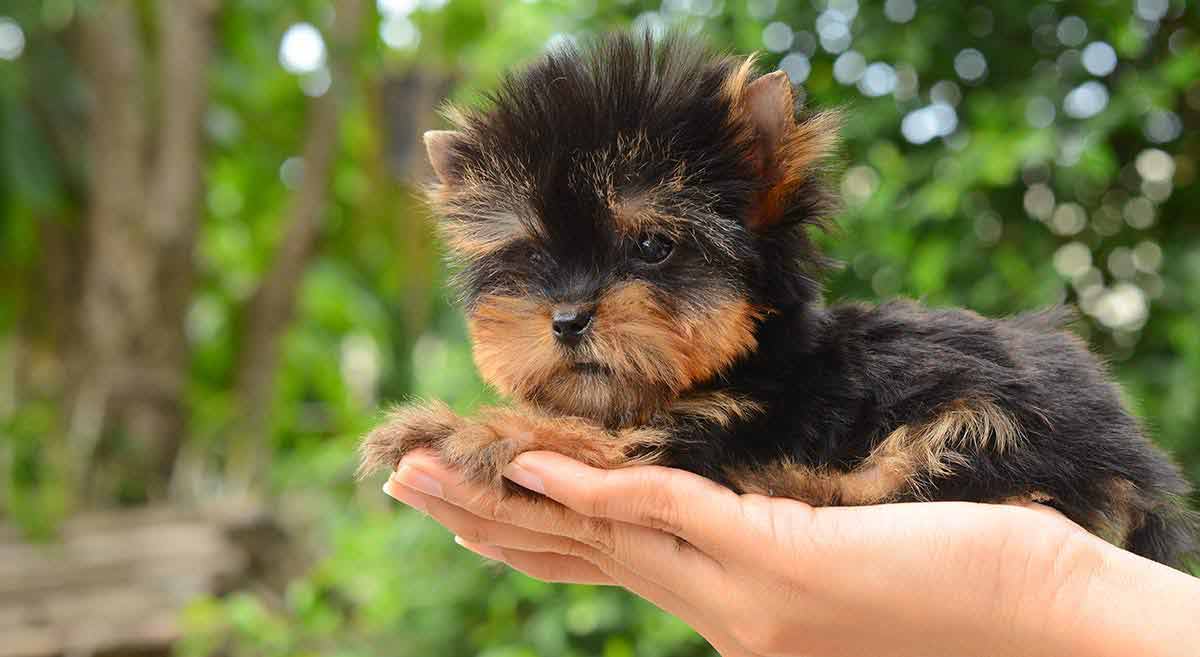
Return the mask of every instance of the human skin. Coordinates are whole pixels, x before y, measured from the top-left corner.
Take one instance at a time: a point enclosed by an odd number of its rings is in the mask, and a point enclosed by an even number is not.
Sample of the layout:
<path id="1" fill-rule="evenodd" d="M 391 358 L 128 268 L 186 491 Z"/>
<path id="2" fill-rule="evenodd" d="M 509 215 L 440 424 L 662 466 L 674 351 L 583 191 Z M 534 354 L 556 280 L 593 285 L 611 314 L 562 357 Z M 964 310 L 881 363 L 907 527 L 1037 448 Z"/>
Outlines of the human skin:
<path id="1" fill-rule="evenodd" d="M 688 472 L 650 466 L 601 471 L 552 452 L 528 452 L 517 457 L 504 476 L 554 501 L 497 495 L 494 490 L 467 483 L 427 450 L 408 454 L 383 488 L 391 497 L 427 513 L 452 531 L 463 547 L 544 581 L 622 586 L 688 623 L 725 657 L 777 656 L 1065 656 L 1195 656 L 1200 640 L 1200 580 L 1111 546 L 1046 507 L 949 502 L 817 508 L 793 500 L 738 494 Z"/>

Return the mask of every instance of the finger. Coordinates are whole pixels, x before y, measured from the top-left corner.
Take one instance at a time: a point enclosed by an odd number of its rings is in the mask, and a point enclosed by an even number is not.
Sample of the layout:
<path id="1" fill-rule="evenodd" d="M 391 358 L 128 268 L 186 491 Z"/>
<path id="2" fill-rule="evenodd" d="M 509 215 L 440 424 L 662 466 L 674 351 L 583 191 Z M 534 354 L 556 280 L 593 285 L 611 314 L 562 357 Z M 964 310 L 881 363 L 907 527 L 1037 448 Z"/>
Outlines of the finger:
<path id="1" fill-rule="evenodd" d="M 534 532 L 564 537 L 585 545 L 647 578 L 682 595 L 704 599 L 711 597 L 713 588 L 725 580 L 723 569 L 709 557 L 676 537 L 647 527 L 584 516 L 548 499 L 532 499 L 522 496 L 502 496 L 495 489 L 471 484 L 443 465 L 431 454 L 419 453 L 407 456 L 392 479 L 407 486 L 423 486 L 431 496 L 423 502 L 430 514 L 441 513 L 450 517 L 438 504 L 438 500 L 457 506 L 472 515 L 504 525 L 515 525 Z M 551 551 L 568 554 L 572 546 L 568 544 Z"/>
<path id="2" fill-rule="evenodd" d="M 473 544 L 494 545 L 523 550 L 572 554 L 572 539 L 559 535 L 543 533 L 481 517 L 442 499 L 423 493 L 402 483 L 406 476 L 402 469 L 385 484 L 384 491 L 397 500 L 424 511 L 456 535 Z"/>
<path id="3" fill-rule="evenodd" d="M 723 631 L 707 616 L 675 594 L 621 566 L 611 559 L 594 552 L 588 556 L 603 565 L 603 569 L 584 558 L 547 553 L 530 552 L 459 542 L 465 548 L 490 559 L 504 563 L 524 574 L 548 582 L 586 583 L 585 578 L 596 578 L 598 584 L 618 584 L 686 623 L 705 638 L 724 657 L 756 657 Z"/>
<path id="4" fill-rule="evenodd" d="M 641 466 L 612 470 L 593 468 L 567 457 L 549 452 L 526 452 L 516 457 L 503 473 L 507 478 L 523 486 L 544 494 L 578 513 L 595 518 L 606 518 L 662 531 L 680 537 L 719 560 L 743 548 L 727 528 L 740 520 L 740 508 L 736 494 L 712 481 L 685 471 L 654 466 Z"/>
<path id="5" fill-rule="evenodd" d="M 474 543 L 456 537 L 456 543 L 468 550 L 492 560 L 502 562 L 526 575 L 545 582 L 599 585 L 617 585 L 615 581 L 595 565 L 582 558 L 549 552 L 528 551 L 500 546 Z"/>

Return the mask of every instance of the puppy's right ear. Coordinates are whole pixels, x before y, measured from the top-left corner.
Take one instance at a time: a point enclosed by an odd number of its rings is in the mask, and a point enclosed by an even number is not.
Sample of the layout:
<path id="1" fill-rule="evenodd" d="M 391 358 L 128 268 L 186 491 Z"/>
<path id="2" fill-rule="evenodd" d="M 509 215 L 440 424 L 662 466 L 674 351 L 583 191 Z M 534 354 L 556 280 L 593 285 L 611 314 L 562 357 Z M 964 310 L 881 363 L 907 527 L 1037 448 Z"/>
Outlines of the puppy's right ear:
<path id="1" fill-rule="evenodd" d="M 457 170 L 456 163 L 457 158 L 456 149 L 462 142 L 462 134 L 456 131 L 444 130 L 432 130 L 424 133 L 423 139 L 426 147 L 428 157 L 434 171 L 441 183 L 445 185 L 453 185 L 461 180 L 461 176 Z"/>

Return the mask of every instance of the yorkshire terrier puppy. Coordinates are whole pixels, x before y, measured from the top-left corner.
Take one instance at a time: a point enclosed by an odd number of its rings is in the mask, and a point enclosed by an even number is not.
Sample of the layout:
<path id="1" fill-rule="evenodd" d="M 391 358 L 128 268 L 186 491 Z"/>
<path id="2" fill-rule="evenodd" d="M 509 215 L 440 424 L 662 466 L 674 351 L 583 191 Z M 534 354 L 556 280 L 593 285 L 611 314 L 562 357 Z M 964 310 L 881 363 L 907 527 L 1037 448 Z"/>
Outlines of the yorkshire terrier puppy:
<path id="1" fill-rule="evenodd" d="M 616 35 L 582 48 L 559 48 L 505 79 L 482 107 L 450 110 L 454 130 L 428 132 L 424 139 L 437 180 L 428 193 L 450 252 L 459 262 L 458 280 L 479 372 L 514 403 L 466 419 L 435 402 L 395 410 L 362 444 L 363 470 L 394 466 L 412 448 L 430 447 L 472 480 L 506 487 L 500 471 L 517 453 L 551 449 L 601 468 L 655 463 L 689 470 L 738 490 L 794 498 L 815 505 L 859 505 L 916 500 L 1041 501 L 1052 505 L 1089 530 L 1137 553 L 1178 567 L 1193 548 L 1193 523 L 1182 502 L 1190 489 L 1175 466 L 1149 442 L 1120 401 L 1117 388 L 1083 342 L 1060 328 L 1070 314 L 1057 310 L 992 320 L 964 310 L 923 308 L 911 302 L 825 306 L 821 300 L 822 259 L 808 235 L 837 205 L 821 171 L 838 138 L 835 114 L 796 111 L 791 84 L 782 72 L 756 76 L 752 60 L 714 55 L 688 39 Z"/>

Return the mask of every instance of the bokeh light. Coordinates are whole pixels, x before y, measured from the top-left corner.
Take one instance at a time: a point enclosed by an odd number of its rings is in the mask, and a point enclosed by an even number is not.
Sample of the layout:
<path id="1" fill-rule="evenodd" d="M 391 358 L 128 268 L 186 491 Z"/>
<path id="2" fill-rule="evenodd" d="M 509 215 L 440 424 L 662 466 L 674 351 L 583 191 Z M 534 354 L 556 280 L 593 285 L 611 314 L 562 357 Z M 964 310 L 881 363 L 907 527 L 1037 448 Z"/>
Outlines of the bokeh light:
<path id="1" fill-rule="evenodd" d="M 1136 0 L 1135 5 L 1136 14 L 1141 18 L 1148 21 L 1158 21 L 1162 19 L 1170 8 L 1170 4 L 1169 0 Z"/>
<path id="2" fill-rule="evenodd" d="M 9 17 L 0 16 L 0 59 L 9 60 L 15 60 L 21 55 L 25 47 L 25 36 L 21 26 Z"/>
<path id="3" fill-rule="evenodd" d="M 863 94 L 870 97 L 876 97 L 890 94 L 896 89 L 897 78 L 895 70 L 892 66 L 884 62 L 875 62 L 867 66 L 859 80 L 858 87 Z"/>
<path id="4" fill-rule="evenodd" d="M 866 60 L 861 54 L 853 50 L 850 50 L 838 56 L 834 63 L 833 71 L 834 77 L 838 82 L 844 85 L 851 85 L 857 82 L 861 77 L 866 67 Z"/>
<path id="5" fill-rule="evenodd" d="M 916 13 L 917 8 L 914 0 L 887 0 L 885 4 L 884 11 L 887 18 L 892 21 L 898 23 L 906 23 L 912 20 Z"/>
<path id="6" fill-rule="evenodd" d="M 828 10 L 821 13 L 816 19 L 816 28 L 822 48 L 832 54 L 839 54 L 848 49 L 851 43 L 850 25 L 842 12 Z"/>
<path id="7" fill-rule="evenodd" d="M 1026 105 L 1025 117 L 1028 123 L 1035 128 L 1047 128 L 1053 124 L 1056 114 L 1056 106 L 1051 100 L 1043 96 L 1038 96 L 1029 100 Z"/>
<path id="8" fill-rule="evenodd" d="M 781 59 L 779 66 L 788 76 L 792 84 L 801 84 L 806 81 L 811 73 L 812 67 L 808 56 L 802 53 L 796 52 L 788 54 Z"/>
<path id="9" fill-rule="evenodd" d="M 761 21 L 771 18 L 775 13 L 777 8 L 778 0 L 747 0 L 746 4 L 747 10 L 751 17 Z"/>
<path id="10" fill-rule="evenodd" d="M 1098 81 L 1088 81 L 1072 89 L 1066 96 L 1063 103 L 1064 112 L 1069 116 L 1079 119 L 1085 119 L 1095 116 L 1105 109 L 1109 100 L 1108 89 Z"/>
<path id="11" fill-rule="evenodd" d="M 1072 15 L 1063 18 L 1059 23 L 1056 32 L 1059 41 L 1065 45 L 1073 47 L 1081 45 L 1086 40 L 1088 33 L 1088 29 L 1085 21 L 1081 18 L 1077 16 Z"/>
<path id="12" fill-rule="evenodd" d="M 983 78 L 987 72 L 987 63 L 985 57 L 979 50 L 972 48 L 961 50 L 956 56 L 954 62 L 955 70 L 959 77 L 968 82 L 977 82 Z"/>
<path id="13" fill-rule="evenodd" d="M 1102 41 L 1098 41 L 1089 44 L 1082 50 L 1081 59 L 1084 68 L 1091 74 L 1098 77 L 1107 76 L 1115 70 L 1118 60 L 1116 52 L 1111 45 Z"/>
<path id="14" fill-rule="evenodd" d="M 378 12 L 384 17 L 401 16 L 407 16 L 417 9 L 418 5 L 418 0 L 377 0 L 376 4 Z"/>
<path id="15" fill-rule="evenodd" d="M 1174 112 L 1162 110 L 1154 110 L 1147 114 L 1143 126 L 1143 131 L 1147 139 L 1155 143 L 1161 144 L 1173 141 L 1181 136 L 1183 128 L 1182 119 Z"/>
<path id="16" fill-rule="evenodd" d="M 326 56 L 325 44 L 320 32 L 311 24 L 302 22 L 290 26 L 284 34 L 279 47 L 279 60 L 284 69 L 293 74 L 305 74 L 314 72 L 324 65 Z"/>
<path id="17" fill-rule="evenodd" d="M 420 43 L 421 34 L 419 29 L 407 15 L 394 14 L 386 16 L 379 26 L 380 39 L 390 48 L 400 50 L 408 50 L 415 49 Z"/>
<path id="18" fill-rule="evenodd" d="M 794 37 L 792 28 L 783 22 L 776 21 L 768 24 L 764 29 L 762 35 L 764 46 L 769 50 L 773 52 L 782 52 L 788 50 L 792 45 Z"/>
<path id="19" fill-rule="evenodd" d="M 937 137 L 944 137 L 952 134 L 957 127 L 958 117 L 953 107 L 944 103 L 934 103 L 908 113 L 902 121 L 901 128 L 902 135 L 910 142 L 919 145 L 927 143 Z"/>

